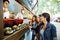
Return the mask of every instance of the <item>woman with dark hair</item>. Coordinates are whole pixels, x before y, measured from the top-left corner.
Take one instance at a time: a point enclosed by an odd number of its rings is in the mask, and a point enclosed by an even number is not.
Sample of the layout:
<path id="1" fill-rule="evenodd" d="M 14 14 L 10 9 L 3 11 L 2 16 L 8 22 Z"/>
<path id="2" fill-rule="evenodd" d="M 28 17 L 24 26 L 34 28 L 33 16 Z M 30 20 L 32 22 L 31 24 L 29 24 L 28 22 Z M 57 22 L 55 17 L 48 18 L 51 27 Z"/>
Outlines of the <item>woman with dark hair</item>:
<path id="1" fill-rule="evenodd" d="M 47 13 L 43 13 L 40 18 L 42 19 L 40 20 L 42 24 L 39 26 L 38 32 L 39 36 L 39 40 L 57 40 L 56 27 L 52 24 L 50 22 L 50 15 Z"/>
<path id="2" fill-rule="evenodd" d="M 36 22 L 37 26 L 35 29 L 35 33 L 34 40 L 38 40 L 38 36 L 39 38 L 38 33 L 38 26 L 39 26 L 41 22 L 40 21 L 40 16 L 37 16 Z"/>

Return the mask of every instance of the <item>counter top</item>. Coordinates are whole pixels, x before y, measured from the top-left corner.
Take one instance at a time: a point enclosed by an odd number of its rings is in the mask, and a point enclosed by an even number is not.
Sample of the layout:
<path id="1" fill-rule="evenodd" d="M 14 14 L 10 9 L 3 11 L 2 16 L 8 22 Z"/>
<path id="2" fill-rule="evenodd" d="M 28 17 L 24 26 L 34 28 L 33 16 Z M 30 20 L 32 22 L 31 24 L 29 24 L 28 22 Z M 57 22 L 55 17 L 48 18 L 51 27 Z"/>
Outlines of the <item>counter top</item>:
<path id="1" fill-rule="evenodd" d="M 4 36 L 4 39 L 2 40 L 19 40 L 25 33 L 28 29 L 28 26 L 24 26 L 23 28 L 13 33 L 14 34 Z"/>

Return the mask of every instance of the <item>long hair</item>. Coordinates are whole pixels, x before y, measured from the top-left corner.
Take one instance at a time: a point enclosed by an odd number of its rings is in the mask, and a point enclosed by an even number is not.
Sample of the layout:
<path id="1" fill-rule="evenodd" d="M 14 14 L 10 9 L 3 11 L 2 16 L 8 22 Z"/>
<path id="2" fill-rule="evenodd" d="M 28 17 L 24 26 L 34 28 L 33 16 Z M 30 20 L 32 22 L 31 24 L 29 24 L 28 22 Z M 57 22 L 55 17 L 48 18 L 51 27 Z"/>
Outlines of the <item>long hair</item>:
<path id="1" fill-rule="evenodd" d="M 33 17 L 35 17 L 35 22 L 37 20 L 37 16 L 35 15 L 33 15 L 32 20 L 33 23 Z"/>
<path id="2" fill-rule="evenodd" d="M 50 15 L 47 13 L 43 13 L 42 16 L 44 16 L 46 18 L 47 22 L 50 22 Z"/>

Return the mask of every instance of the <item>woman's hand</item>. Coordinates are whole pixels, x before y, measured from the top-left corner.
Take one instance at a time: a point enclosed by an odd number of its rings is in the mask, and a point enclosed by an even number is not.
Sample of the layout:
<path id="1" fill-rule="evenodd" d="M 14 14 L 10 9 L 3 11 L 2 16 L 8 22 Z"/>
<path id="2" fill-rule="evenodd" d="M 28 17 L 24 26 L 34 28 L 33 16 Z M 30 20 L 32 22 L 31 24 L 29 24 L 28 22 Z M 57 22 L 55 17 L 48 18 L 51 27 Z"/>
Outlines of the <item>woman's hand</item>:
<path id="1" fill-rule="evenodd" d="M 38 40 L 37 36 L 35 36 L 34 40 Z"/>

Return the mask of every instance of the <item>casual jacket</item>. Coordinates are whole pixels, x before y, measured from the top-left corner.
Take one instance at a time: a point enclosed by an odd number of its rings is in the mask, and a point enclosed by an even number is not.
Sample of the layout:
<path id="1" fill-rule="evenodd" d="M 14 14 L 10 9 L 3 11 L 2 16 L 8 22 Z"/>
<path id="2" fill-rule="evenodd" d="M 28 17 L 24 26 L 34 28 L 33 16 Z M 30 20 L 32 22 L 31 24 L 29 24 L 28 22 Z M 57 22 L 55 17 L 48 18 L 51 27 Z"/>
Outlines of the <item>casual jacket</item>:
<path id="1" fill-rule="evenodd" d="M 46 25 L 46 29 L 44 30 L 44 40 L 57 40 L 56 27 L 53 24 L 50 23 L 47 23 L 47 25 Z M 41 29 L 41 26 L 40 26 L 38 31 L 39 32 L 39 36 L 40 36 L 40 29 Z M 40 37 L 39 38 L 40 38 Z M 40 40 L 40 39 L 39 39 Z"/>
<path id="2" fill-rule="evenodd" d="M 56 28 L 53 24 L 49 23 L 47 23 L 46 28 L 44 31 L 44 40 L 57 40 L 57 37 Z M 40 40 L 40 29 L 42 28 L 40 24 L 36 29 L 36 33 L 37 32 L 39 36 L 39 40 Z M 34 39 L 34 38 L 35 37 L 31 38 Z"/>

